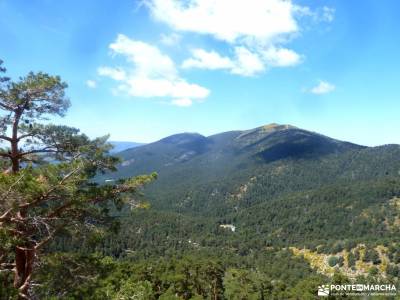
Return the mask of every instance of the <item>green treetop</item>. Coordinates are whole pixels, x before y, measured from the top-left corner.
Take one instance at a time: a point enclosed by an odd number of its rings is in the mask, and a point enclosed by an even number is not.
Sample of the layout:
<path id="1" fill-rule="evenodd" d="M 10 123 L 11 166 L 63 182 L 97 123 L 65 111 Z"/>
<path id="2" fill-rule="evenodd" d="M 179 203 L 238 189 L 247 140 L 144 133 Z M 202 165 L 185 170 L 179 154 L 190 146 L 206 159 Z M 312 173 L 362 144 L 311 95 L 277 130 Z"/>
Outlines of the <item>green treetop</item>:
<path id="1" fill-rule="evenodd" d="M 4 76 L 5 70 L 0 63 L 0 201 L 0 275 L 6 273 L 13 274 L 13 286 L 20 299 L 30 299 L 32 292 L 32 277 L 40 259 L 41 249 L 61 231 L 70 232 L 98 231 L 105 223 L 110 201 L 120 205 L 124 203 L 135 204 L 137 200 L 135 192 L 142 186 L 155 178 L 155 174 L 115 181 L 113 184 L 101 185 L 94 183 L 93 177 L 98 173 L 115 170 L 118 159 L 107 154 L 111 147 L 107 142 L 107 136 L 91 140 L 77 129 L 65 126 L 41 123 L 52 115 L 64 116 L 70 104 L 65 95 L 66 84 L 57 76 L 52 76 L 45 73 L 31 73 L 15 82 Z"/>

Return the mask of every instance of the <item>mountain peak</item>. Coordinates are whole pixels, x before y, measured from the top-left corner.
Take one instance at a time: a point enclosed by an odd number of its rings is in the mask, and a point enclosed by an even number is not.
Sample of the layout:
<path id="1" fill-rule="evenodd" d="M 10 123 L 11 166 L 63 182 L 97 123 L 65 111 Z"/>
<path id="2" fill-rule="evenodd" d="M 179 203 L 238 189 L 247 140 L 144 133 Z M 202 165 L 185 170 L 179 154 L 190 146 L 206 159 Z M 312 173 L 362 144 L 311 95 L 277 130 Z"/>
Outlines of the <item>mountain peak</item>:
<path id="1" fill-rule="evenodd" d="M 291 125 L 285 124 L 270 123 L 270 124 L 265 125 L 252 129 L 244 131 L 237 137 L 237 139 L 241 139 L 245 137 L 247 138 L 252 137 L 256 139 L 258 139 L 270 134 L 278 131 L 282 131 L 290 129 L 297 129 L 297 127 Z"/>
<path id="2" fill-rule="evenodd" d="M 260 129 L 265 132 L 271 132 L 281 130 L 294 129 L 298 128 L 297 127 L 287 124 L 283 124 L 272 123 L 256 128 L 259 129 Z"/>

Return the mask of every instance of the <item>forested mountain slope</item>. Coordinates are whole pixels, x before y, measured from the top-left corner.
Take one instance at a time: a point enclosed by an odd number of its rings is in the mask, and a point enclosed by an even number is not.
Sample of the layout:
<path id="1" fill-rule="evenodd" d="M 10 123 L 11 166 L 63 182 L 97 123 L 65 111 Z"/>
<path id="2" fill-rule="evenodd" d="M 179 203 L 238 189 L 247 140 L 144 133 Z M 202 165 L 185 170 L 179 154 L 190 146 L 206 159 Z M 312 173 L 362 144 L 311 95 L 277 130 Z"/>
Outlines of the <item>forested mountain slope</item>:
<path id="1" fill-rule="evenodd" d="M 219 272 L 216 278 L 225 282 L 219 290 L 228 291 L 230 277 L 243 290 L 238 276 L 245 276 L 249 286 L 254 286 L 254 295 L 274 295 L 271 299 L 297 299 L 301 293 L 316 294 L 316 286 L 329 282 L 345 282 L 358 278 L 356 282 L 372 282 L 384 280 L 397 283 L 400 273 L 400 145 L 390 145 L 367 147 L 340 141 L 291 126 L 273 124 L 249 130 L 227 132 L 207 137 L 193 133 L 177 134 L 152 143 L 118 153 L 123 160 L 117 172 L 106 174 L 98 178 L 99 182 L 156 171 L 159 179 L 144 190 L 144 196 L 151 204 L 150 208 L 131 211 L 127 209 L 115 214 L 115 218 L 120 224 L 118 233 L 112 232 L 93 247 L 93 241 L 74 241 L 74 237 L 61 238 L 54 246 L 57 250 L 89 252 L 95 250 L 143 268 L 134 271 L 157 287 L 161 276 L 149 277 L 150 272 L 159 272 L 164 275 L 180 273 L 182 277 L 164 278 L 163 284 L 184 295 L 190 288 L 181 286 L 185 274 L 196 272 L 196 260 L 210 272 Z M 222 263 L 217 268 L 213 260 Z M 262 290 L 270 283 L 269 291 Z M 307 285 L 299 290 L 296 285 Z M 211 293 L 204 291 L 198 293 L 204 295 Z M 192 280 L 200 280 L 198 275 Z M 288 266 L 281 270 L 279 266 Z M 180 283 L 174 286 L 174 280 Z"/>
<path id="2" fill-rule="evenodd" d="M 245 237 L 248 249 L 257 246 L 274 245 L 278 246 L 333 244 L 339 240 L 376 241 L 384 238 L 388 240 L 395 239 L 399 231 L 397 212 L 390 204 L 393 198 L 400 196 L 400 145 L 388 145 L 377 147 L 366 147 L 336 140 L 291 126 L 272 124 L 247 131 L 233 131 L 205 137 L 198 134 L 186 133 L 171 136 L 154 143 L 118 153 L 124 159 L 117 173 L 107 175 L 102 179 L 128 176 L 156 171 L 160 175 L 157 181 L 145 190 L 145 194 L 152 206 L 148 218 L 161 220 L 152 229 L 153 234 L 160 234 L 160 239 L 168 237 L 167 244 L 176 243 L 182 238 L 195 240 L 200 237 L 206 244 L 223 245 L 227 239 L 218 237 L 221 232 L 226 235 L 226 230 L 221 230 L 219 224 L 234 224 L 236 230 L 227 240 L 234 239 L 243 248 L 246 244 L 240 243 Z M 135 220 L 128 218 L 127 222 L 140 223 L 137 215 Z M 129 226 L 122 235 L 130 235 L 131 230 Z M 131 245 L 139 246 L 133 239 Z"/>
<path id="3" fill-rule="evenodd" d="M 156 171 L 160 178 L 145 192 L 155 208 L 184 211 L 191 214 L 204 213 L 224 216 L 229 212 L 271 200 L 272 198 L 289 193 L 313 189 L 332 184 L 358 182 L 399 176 L 400 168 L 400 146 L 392 145 L 370 148 L 332 139 L 319 134 L 302 130 L 292 126 L 272 124 L 247 131 L 233 131 L 205 137 L 198 134 L 186 133 L 171 136 L 154 143 L 119 153 L 123 160 L 117 173 L 108 174 L 101 179 L 124 177 Z"/>

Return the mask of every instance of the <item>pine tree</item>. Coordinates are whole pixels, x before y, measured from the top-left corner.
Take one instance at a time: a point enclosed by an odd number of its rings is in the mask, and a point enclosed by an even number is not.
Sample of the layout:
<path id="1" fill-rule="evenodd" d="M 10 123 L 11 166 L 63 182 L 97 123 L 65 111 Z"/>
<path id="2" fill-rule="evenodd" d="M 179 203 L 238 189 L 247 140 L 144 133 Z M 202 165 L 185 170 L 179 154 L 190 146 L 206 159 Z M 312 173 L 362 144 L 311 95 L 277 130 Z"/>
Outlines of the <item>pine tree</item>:
<path id="1" fill-rule="evenodd" d="M 111 147 L 107 142 L 107 136 L 92 140 L 75 128 L 65 126 L 48 124 L 41 122 L 52 116 L 64 116 L 70 104 L 65 94 L 66 84 L 57 76 L 52 76 L 42 72 L 36 73 L 32 72 L 16 81 L 4 76 L 5 70 L 0 60 L 0 154 L 2 171 L 0 175 L 0 267 L 1 273 L 13 273 L 13 285 L 21 299 L 30 299 L 32 287 L 32 278 L 43 247 L 61 231 L 68 232 L 97 231 L 105 224 L 110 200 L 120 205 L 127 202 L 132 205 L 136 204 L 134 194 L 139 187 L 155 178 L 155 174 L 117 181 L 112 184 L 100 185 L 95 183 L 94 177 L 97 173 L 115 170 L 118 159 L 107 154 Z"/>

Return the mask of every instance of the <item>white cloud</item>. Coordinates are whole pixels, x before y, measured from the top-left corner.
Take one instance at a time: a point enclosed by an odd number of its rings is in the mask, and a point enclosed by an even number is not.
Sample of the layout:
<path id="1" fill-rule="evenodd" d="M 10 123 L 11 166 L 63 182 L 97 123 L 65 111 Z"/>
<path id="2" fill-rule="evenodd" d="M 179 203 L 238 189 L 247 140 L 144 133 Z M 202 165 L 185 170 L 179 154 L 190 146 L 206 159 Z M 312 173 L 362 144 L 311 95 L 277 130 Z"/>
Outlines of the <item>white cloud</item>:
<path id="1" fill-rule="evenodd" d="M 294 16 L 297 7 L 289 0 L 192 0 L 185 1 L 177 0 L 148 0 L 146 3 L 155 19 L 166 23 L 176 30 L 193 32 L 211 35 L 218 39 L 233 43 L 243 38 L 251 37 L 263 41 L 270 41 L 279 35 L 284 34 L 290 34 L 298 31 L 298 26 Z"/>
<path id="2" fill-rule="evenodd" d="M 115 42 L 109 45 L 113 55 L 118 54 L 124 56 L 128 62 L 133 64 L 126 69 L 118 68 L 102 67 L 98 69 L 98 75 L 107 76 L 119 82 L 118 91 L 126 93 L 131 96 L 148 98 L 159 97 L 169 98 L 174 105 L 186 103 L 186 106 L 194 100 L 201 101 L 209 95 L 210 91 L 202 86 L 188 82 L 179 76 L 178 72 L 174 63 L 170 57 L 164 54 L 156 47 L 141 41 L 130 39 L 124 35 L 120 34 Z"/>
<path id="3" fill-rule="evenodd" d="M 214 51 L 209 52 L 202 49 L 196 49 L 192 51 L 192 58 L 186 59 L 182 64 L 182 68 L 188 69 L 189 68 L 196 68 L 213 70 L 220 69 L 225 69 L 230 71 L 230 73 L 245 76 L 252 76 L 265 70 L 264 63 L 256 52 L 255 54 L 245 47 L 235 47 L 234 50 L 235 54 L 234 58 L 225 57 Z"/>
<path id="4" fill-rule="evenodd" d="M 195 68 L 215 70 L 218 69 L 231 69 L 234 65 L 230 58 L 221 56 L 221 55 L 214 51 L 209 52 L 202 49 L 195 49 L 191 51 L 193 57 L 185 60 L 182 64 L 182 68 Z"/>
<path id="5" fill-rule="evenodd" d="M 268 67 L 287 67 L 296 65 L 301 62 L 301 56 L 291 49 L 270 47 L 265 50 L 261 49 L 252 51 L 243 46 L 238 46 L 234 48 L 235 54 L 233 58 L 223 56 L 214 51 L 208 51 L 201 49 L 196 49 L 192 51 L 192 57 L 185 60 L 182 64 L 182 68 L 196 68 L 213 70 L 220 69 L 224 69 L 228 70 L 233 74 L 245 76 L 252 76 L 261 73 Z"/>
<path id="6" fill-rule="evenodd" d="M 127 76 L 125 72 L 122 68 L 101 67 L 100 67 L 97 70 L 98 74 L 102 76 L 106 76 L 111 78 L 117 81 L 121 81 L 125 80 Z"/>
<path id="7" fill-rule="evenodd" d="M 245 76 L 252 76 L 256 74 L 265 70 L 265 67 L 263 62 L 258 54 L 251 51 L 244 47 L 235 47 L 235 65 L 233 69 L 232 67 L 231 73 L 240 75 Z"/>
<path id="8" fill-rule="evenodd" d="M 136 97 L 164 97 L 179 98 L 183 97 L 201 99 L 206 98 L 209 94 L 209 90 L 196 84 L 191 84 L 182 79 L 172 80 L 167 79 L 163 78 L 153 78 L 139 77 L 133 76 L 126 81 L 124 85 L 121 85 L 120 89 L 126 91 L 130 95 Z"/>
<path id="9" fill-rule="evenodd" d="M 265 67 L 264 62 L 258 54 L 251 51 L 248 48 L 240 46 L 234 48 L 235 55 L 232 59 L 226 56 L 222 56 L 218 53 L 214 51 L 207 51 L 203 49 L 198 49 L 192 50 L 192 57 L 185 60 L 182 64 L 182 68 L 188 69 L 189 68 L 196 68 L 213 70 L 220 69 L 225 69 L 230 71 L 230 73 L 245 76 L 252 76 L 264 71 Z"/>
<path id="10" fill-rule="evenodd" d="M 285 67 L 294 66 L 300 63 L 302 59 L 300 55 L 294 51 L 289 49 L 284 48 L 280 48 L 270 47 L 270 48 L 264 51 L 262 51 L 263 56 L 267 64 L 267 65 L 277 67 Z"/>
<path id="11" fill-rule="evenodd" d="M 312 88 L 310 90 L 311 93 L 319 95 L 325 94 L 333 92 L 336 88 L 335 85 L 332 84 L 326 81 L 321 81 L 323 80 L 319 81 L 319 84 Z"/>
<path id="12" fill-rule="evenodd" d="M 291 49 L 281 45 L 287 43 L 293 38 L 299 35 L 300 29 L 299 21 L 307 17 L 315 22 L 331 22 L 334 17 L 335 10 L 326 6 L 313 10 L 308 7 L 295 4 L 291 0 L 162 0 L 146 0 L 145 3 L 155 20 L 165 23 L 175 30 L 181 32 L 189 32 L 208 35 L 227 44 L 234 55 L 230 56 L 222 55 L 214 51 L 207 51 L 200 49 L 192 50 L 192 57 L 183 61 L 182 68 L 197 68 L 214 70 L 219 69 L 229 70 L 231 73 L 246 76 L 255 75 L 273 67 L 288 67 L 300 64 L 303 60 L 303 56 Z"/>
<path id="13" fill-rule="evenodd" d="M 93 89 L 97 87 L 97 82 L 94 80 L 87 80 L 86 82 L 86 86 Z"/>
<path id="14" fill-rule="evenodd" d="M 168 46 L 174 46 L 180 43 L 181 39 L 181 37 L 179 34 L 175 33 L 170 33 L 172 34 L 161 34 L 160 38 L 160 42 L 165 45 Z"/>
<path id="15" fill-rule="evenodd" d="M 158 48 L 144 42 L 131 39 L 124 35 L 119 34 L 116 41 L 108 47 L 116 54 L 120 54 L 126 57 L 128 61 L 135 65 L 135 71 L 136 75 L 148 77 L 158 77 L 175 78 L 177 77 L 177 73 L 174 62 L 172 60 L 169 56 L 162 54 Z"/>
<path id="16" fill-rule="evenodd" d="M 309 17 L 314 23 L 318 23 L 325 22 L 329 23 L 333 21 L 335 17 L 335 12 L 337 11 L 333 8 L 326 6 L 321 7 L 314 10 L 312 10 L 308 7 L 302 7 L 298 6 L 296 10 L 296 14 L 300 17 Z"/>

